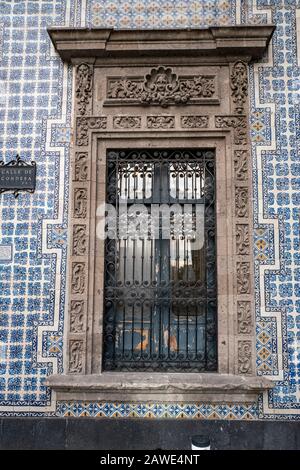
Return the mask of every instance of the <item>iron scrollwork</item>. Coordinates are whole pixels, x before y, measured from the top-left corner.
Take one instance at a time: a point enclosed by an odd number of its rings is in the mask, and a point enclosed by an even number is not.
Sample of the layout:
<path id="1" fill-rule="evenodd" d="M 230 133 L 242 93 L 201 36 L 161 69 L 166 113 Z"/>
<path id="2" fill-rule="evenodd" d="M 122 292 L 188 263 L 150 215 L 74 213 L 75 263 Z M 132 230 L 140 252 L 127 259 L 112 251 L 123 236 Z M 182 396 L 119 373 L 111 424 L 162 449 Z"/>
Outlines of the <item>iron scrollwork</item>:
<path id="1" fill-rule="evenodd" d="M 121 236 L 120 225 L 112 230 L 118 237 L 111 236 L 106 238 L 105 253 L 104 331 L 104 354 L 103 364 L 105 370 L 185 371 L 215 371 L 217 367 L 216 326 L 217 297 L 216 292 L 215 213 L 215 169 L 214 152 L 201 150 L 167 150 L 109 151 L 107 156 L 106 201 L 115 207 L 118 221 L 122 223 L 123 217 L 121 201 L 124 195 L 127 205 L 127 232 Z M 156 205 L 167 211 L 170 224 L 170 240 L 162 236 L 161 221 L 165 213 L 161 211 L 156 224 L 151 212 Z M 195 236 L 194 224 L 197 209 L 202 215 L 203 238 Z M 137 212 L 144 212 L 137 236 L 130 228 L 132 224 L 136 230 L 135 204 L 139 204 Z M 188 222 L 183 213 L 183 207 L 190 204 L 192 217 Z M 175 233 L 175 220 L 179 223 Z"/>

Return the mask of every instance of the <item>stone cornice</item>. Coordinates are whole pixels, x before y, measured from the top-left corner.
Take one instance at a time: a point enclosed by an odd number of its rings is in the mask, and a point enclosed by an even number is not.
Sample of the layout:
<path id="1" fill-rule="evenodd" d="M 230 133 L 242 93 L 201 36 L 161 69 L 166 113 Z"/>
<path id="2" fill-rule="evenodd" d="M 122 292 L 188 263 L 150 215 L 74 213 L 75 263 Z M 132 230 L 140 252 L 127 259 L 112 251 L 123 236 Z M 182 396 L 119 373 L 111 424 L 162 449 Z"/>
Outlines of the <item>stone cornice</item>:
<path id="1" fill-rule="evenodd" d="M 234 26 L 221 26 L 204 29 L 146 30 L 127 30 L 72 28 L 49 28 L 48 32 L 56 50 L 64 61 L 70 61 L 77 58 L 103 58 L 108 59 L 130 57 L 135 57 L 137 61 L 145 56 L 149 57 L 207 57 L 211 60 L 215 57 L 222 57 L 222 61 L 231 61 L 236 55 L 247 62 L 262 57 L 275 29 L 275 25 L 238 25 Z"/>

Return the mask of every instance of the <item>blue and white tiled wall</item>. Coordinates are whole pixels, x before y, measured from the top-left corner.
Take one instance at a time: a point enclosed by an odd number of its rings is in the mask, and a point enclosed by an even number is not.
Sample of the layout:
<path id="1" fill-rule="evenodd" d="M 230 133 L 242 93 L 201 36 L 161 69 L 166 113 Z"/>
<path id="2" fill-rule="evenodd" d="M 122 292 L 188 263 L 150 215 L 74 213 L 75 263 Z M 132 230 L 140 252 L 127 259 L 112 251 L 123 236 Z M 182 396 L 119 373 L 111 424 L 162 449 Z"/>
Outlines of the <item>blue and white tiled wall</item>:
<path id="1" fill-rule="evenodd" d="M 27 160 L 35 160 L 38 165 L 37 191 L 32 195 L 22 194 L 16 201 L 11 194 L 0 195 L 0 415 L 115 416 L 242 419 L 296 419 L 300 417 L 300 84 L 300 0 L 128 0 L 0 0 L 0 158 L 8 161 L 18 153 Z M 47 375 L 54 372 L 62 373 L 66 268 L 69 149 L 72 132 L 72 69 L 61 62 L 50 43 L 46 28 L 52 25 L 128 28 L 206 27 L 215 24 L 254 23 L 274 22 L 277 27 L 268 55 L 258 64 L 251 66 L 251 126 L 255 207 L 255 227 L 253 253 L 255 258 L 257 357 L 257 373 L 267 375 L 275 381 L 276 388 L 254 405 L 236 406 L 229 404 L 220 405 L 147 403 L 140 405 L 121 403 L 58 403 L 44 384 Z"/>

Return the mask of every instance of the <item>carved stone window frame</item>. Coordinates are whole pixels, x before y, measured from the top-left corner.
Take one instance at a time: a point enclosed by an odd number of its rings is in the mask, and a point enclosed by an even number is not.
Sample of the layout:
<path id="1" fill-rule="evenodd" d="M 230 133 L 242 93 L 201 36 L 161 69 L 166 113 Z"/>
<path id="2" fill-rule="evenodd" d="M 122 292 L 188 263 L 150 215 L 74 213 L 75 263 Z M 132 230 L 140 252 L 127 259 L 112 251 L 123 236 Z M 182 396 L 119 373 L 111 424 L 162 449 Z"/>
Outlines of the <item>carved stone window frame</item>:
<path id="1" fill-rule="evenodd" d="M 248 63 L 259 58 L 264 54 L 274 29 L 272 25 L 217 27 L 202 30 L 132 31 L 117 31 L 105 29 L 50 29 L 49 34 L 62 59 L 73 63 L 75 72 L 74 143 L 72 151 L 69 267 L 67 331 L 65 341 L 65 374 L 50 376 L 47 382 L 57 393 L 57 399 L 112 401 L 166 401 L 253 402 L 259 393 L 273 387 L 265 377 L 256 376 L 255 355 L 254 284 L 252 243 L 253 228 L 250 147 L 248 131 Z M 215 150 L 216 158 L 218 329 L 218 373 L 116 373 L 102 371 L 102 346 L 104 242 L 96 237 L 97 207 L 105 201 L 106 151 L 113 148 L 142 148 L 147 146 L 162 148 L 210 148 Z"/>

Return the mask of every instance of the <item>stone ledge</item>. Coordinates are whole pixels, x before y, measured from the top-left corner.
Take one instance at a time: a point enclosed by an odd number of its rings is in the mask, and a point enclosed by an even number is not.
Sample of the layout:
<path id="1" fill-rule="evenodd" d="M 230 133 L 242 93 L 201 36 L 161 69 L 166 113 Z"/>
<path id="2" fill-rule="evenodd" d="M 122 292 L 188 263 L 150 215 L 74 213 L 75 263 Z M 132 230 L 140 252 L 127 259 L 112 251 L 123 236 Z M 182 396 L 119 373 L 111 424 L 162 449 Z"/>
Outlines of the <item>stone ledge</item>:
<path id="1" fill-rule="evenodd" d="M 55 48 L 63 60 L 68 61 L 74 58 L 82 57 L 120 57 L 129 56 L 135 60 L 139 57 L 152 56 L 199 56 L 222 56 L 225 61 L 227 55 L 238 55 L 240 59 L 244 56 L 244 60 L 258 59 L 263 55 L 276 26 L 267 24 L 268 25 L 250 25 L 218 26 L 202 29 L 144 30 L 118 30 L 98 28 L 89 29 L 83 28 L 48 28 L 48 32 Z M 233 60 L 228 57 L 228 61 Z"/>
<path id="2" fill-rule="evenodd" d="M 107 372 L 99 375 L 55 375 L 48 378 L 46 384 L 56 391 L 58 400 L 79 400 L 90 401 L 153 402 L 210 402 L 251 403 L 257 400 L 259 394 L 273 387 L 273 383 L 265 377 L 249 376 L 239 376 L 227 374 L 208 373 L 204 374 L 190 373 L 172 373 L 168 374 L 158 373 L 111 373 Z"/>

